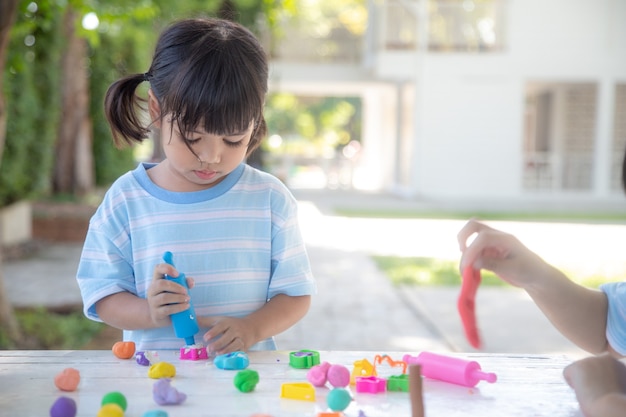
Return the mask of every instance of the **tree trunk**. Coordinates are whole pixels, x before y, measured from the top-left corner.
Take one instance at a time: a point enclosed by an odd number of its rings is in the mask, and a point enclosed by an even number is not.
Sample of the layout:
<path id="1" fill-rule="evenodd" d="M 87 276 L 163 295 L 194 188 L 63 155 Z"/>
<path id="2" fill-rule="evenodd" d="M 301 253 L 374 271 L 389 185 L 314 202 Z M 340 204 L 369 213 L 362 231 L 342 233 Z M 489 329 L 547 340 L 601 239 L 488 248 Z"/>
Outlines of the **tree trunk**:
<path id="1" fill-rule="evenodd" d="M 66 44 L 61 63 L 62 67 L 61 94 L 62 99 L 61 108 L 61 118 L 55 152 L 55 165 L 53 175 L 53 191 L 58 194 L 68 194 L 83 195 L 92 190 L 94 186 L 94 173 L 92 149 L 92 128 L 89 116 L 89 91 L 87 61 L 87 44 L 85 39 L 79 37 L 76 32 L 77 14 L 69 5 L 65 13 L 63 25 Z"/>
<path id="2" fill-rule="evenodd" d="M 18 0 L 2 0 L 0 3 L 0 165 L 2 158 L 6 135 L 6 105 L 3 93 L 3 75 L 8 47 L 10 31 L 15 21 L 17 9 Z M 22 338 L 21 332 L 10 301 L 7 296 L 4 285 L 4 278 L 2 273 L 3 243 L 0 239 L 0 324 L 2 329 L 6 329 L 8 336 L 16 346 Z M 2 223 L 0 223 L 0 236 L 2 236 Z"/>

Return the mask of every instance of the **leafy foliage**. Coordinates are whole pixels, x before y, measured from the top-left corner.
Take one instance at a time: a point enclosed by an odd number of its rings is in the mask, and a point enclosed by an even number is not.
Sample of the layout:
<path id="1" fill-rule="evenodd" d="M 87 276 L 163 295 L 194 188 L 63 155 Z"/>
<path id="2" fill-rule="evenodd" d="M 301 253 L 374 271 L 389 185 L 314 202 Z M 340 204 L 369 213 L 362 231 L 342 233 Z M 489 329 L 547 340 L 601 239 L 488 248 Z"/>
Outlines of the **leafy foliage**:
<path id="1" fill-rule="evenodd" d="M 17 318 L 25 338 L 24 346 L 19 347 L 38 349 L 77 349 L 83 346 L 99 333 L 105 325 L 87 319 L 80 310 L 72 311 L 68 313 L 57 313 L 41 308 L 15 311 Z M 0 349 L 14 348 L 7 335 L 0 328 Z"/>

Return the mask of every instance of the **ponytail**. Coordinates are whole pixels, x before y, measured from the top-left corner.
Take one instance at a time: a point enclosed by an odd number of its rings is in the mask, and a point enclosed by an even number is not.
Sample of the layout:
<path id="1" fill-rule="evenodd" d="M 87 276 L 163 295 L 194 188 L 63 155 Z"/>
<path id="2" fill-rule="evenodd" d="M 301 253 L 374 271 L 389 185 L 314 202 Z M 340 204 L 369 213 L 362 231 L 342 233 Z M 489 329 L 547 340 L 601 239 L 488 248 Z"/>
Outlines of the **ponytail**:
<path id="1" fill-rule="evenodd" d="M 146 100 L 136 95 L 136 89 L 142 82 L 148 80 L 150 74 L 136 74 L 122 78 L 111 85 L 106 92 L 104 104 L 104 111 L 112 133 L 115 145 L 120 148 L 124 145 L 131 145 L 136 142 L 140 143 L 149 136 L 150 130 L 142 121 L 143 117 L 142 113 L 147 111 L 145 107 Z"/>

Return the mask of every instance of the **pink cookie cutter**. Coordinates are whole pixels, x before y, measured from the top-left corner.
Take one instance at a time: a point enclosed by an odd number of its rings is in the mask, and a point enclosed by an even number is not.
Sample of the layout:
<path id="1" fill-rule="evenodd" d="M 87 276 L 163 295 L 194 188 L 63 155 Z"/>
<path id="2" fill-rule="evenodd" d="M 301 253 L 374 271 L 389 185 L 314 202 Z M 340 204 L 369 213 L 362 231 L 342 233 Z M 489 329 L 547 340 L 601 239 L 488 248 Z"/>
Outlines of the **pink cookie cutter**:
<path id="1" fill-rule="evenodd" d="M 208 355 L 207 351 L 205 347 L 187 346 L 180 348 L 180 360 L 203 360 L 208 359 Z"/>
<path id="2" fill-rule="evenodd" d="M 375 394 L 385 392 L 387 383 L 386 379 L 375 376 L 371 376 L 367 377 L 356 377 L 356 392 L 361 393 L 371 393 Z"/>

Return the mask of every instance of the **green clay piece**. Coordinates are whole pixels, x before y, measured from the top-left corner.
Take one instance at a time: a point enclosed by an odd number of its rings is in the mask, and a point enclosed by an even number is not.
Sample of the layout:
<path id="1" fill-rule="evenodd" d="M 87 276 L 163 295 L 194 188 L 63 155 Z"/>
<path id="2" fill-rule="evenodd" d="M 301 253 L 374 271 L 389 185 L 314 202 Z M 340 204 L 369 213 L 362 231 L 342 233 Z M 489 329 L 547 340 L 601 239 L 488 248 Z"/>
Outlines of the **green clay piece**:
<path id="1" fill-rule="evenodd" d="M 234 384 L 237 389 L 241 392 L 245 393 L 250 392 L 254 390 L 259 381 L 259 376 L 258 372 L 253 370 L 248 369 L 240 371 L 235 375 L 234 380 Z"/>
<path id="2" fill-rule="evenodd" d="M 125 412 L 127 408 L 127 401 L 125 397 L 122 393 L 116 391 L 114 392 L 110 392 L 104 395 L 102 399 L 101 405 L 103 406 L 107 404 L 111 404 L 112 403 L 118 405 Z"/>

